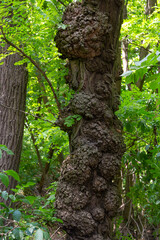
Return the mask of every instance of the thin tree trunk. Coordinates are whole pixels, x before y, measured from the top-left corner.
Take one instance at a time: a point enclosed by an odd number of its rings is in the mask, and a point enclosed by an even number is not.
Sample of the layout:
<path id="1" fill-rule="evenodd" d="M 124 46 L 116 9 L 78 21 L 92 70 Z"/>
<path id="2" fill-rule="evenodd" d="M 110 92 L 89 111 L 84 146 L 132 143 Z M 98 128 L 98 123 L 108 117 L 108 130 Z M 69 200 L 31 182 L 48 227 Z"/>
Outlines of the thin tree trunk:
<path id="1" fill-rule="evenodd" d="M 146 5 L 146 9 L 145 14 L 148 15 L 152 14 L 155 10 L 155 6 L 157 5 L 157 0 L 147 0 Z M 150 43 L 146 48 L 142 47 L 140 47 L 140 52 L 139 56 L 140 60 L 141 60 L 148 55 L 148 51 L 150 47 Z M 145 79 L 145 74 L 143 77 L 139 79 L 136 83 L 137 86 L 140 90 L 141 92 L 142 90 Z"/>
<path id="2" fill-rule="evenodd" d="M 126 72 L 129 70 L 128 63 L 128 40 L 127 35 L 122 41 L 122 57 L 123 71 Z M 123 13 L 123 18 L 124 20 L 127 19 L 128 16 L 127 11 L 127 7 L 128 1 L 126 1 L 124 6 Z M 128 86 L 128 90 L 131 91 L 131 84 L 126 85 Z"/>
<path id="3" fill-rule="evenodd" d="M 157 0 L 147 0 L 146 7 L 145 15 L 146 14 L 147 15 L 152 14 L 155 10 L 155 6 L 157 6 Z"/>
<path id="4" fill-rule="evenodd" d="M 51 144 L 48 154 L 47 159 L 48 160 L 45 164 L 45 166 L 42 173 L 38 188 L 39 193 L 42 194 L 42 192 L 44 185 L 47 173 L 48 173 L 50 166 L 52 157 L 53 157 L 54 150 L 54 146 L 55 145 Z"/>
<path id="5" fill-rule="evenodd" d="M 123 40 L 122 43 L 122 57 L 123 67 L 123 71 L 126 72 L 129 70 L 128 65 L 128 43 L 127 38 Z"/>
<path id="6" fill-rule="evenodd" d="M 20 112 L 25 110 L 26 92 L 28 76 L 25 64 L 18 66 L 16 66 L 13 64 L 22 59 L 18 54 L 14 54 L 9 56 L 4 59 L 4 64 L 0 66 L 0 144 L 5 145 L 11 150 L 13 151 L 14 155 L 8 155 L 7 153 L 3 152 L 2 158 L 0 160 L 0 171 L 12 169 L 18 172 L 21 153 L 23 133 L 24 127 L 24 117 L 25 117 L 23 112 Z M 13 179 L 9 184 L 9 189 L 14 188 L 16 183 Z M 6 50 L 8 46 L 6 45 L 5 49 L 1 50 Z"/>
<path id="7" fill-rule="evenodd" d="M 133 174 L 130 172 L 128 164 L 126 167 L 127 168 L 126 177 L 125 192 L 125 205 L 123 213 L 124 221 L 129 223 L 128 224 L 128 225 L 130 224 L 132 211 L 133 210 L 132 207 L 132 201 L 128 196 L 129 191 L 130 193 L 130 188 L 133 187 Z"/>
<path id="8" fill-rule="evenodd" d="M 122 40 L 122 59 L 123 67 L 123 71 L 126 72 L 128 71 L 128 44 L 127 35 L 126 38 Z M 124 20 L 127 19 L 127 5 L 128 1 L 127 1 L 124 6 L 123 13 L 123 18 Z"/>
<path id="9" fill-rule="evenodd" d="M 63 18 L 65 23 L 68 27 L 64 30 L 59 30 L 56 39 L 57 46 L 62 54 L 64 58 L 69 58 L 69 71 L 68 83 L 76 92 L 70 103 L 63 111 L 63 118 L 59 118 L 58 124 L 61 128 L 69 133 L 70 145 L 70 157 L 65 160 L 62 165 L 62 169 L 56 196 L 56 200 L 57 216 L 63 220 L 63 226 L 67 233 L 66 240 L 107 240 L 112 239 L 112 232 L 111 228 L 112 218 L 116 215 L 120 200 L 118 186 L 121 161 L 125 148 L 121 134 L 122 128 L 121 124 L 114 113 L 118 108 L 119 100 L 119 96 L 116 91 L 115 78 L 115 63 L 119 45 L 118 43 L 120 28 L 122 20 L 122 11 L 123 5 L 122 1 L 96 0 L 86 0 L 81 3 L 78 2 L 70 5 L 66 10 Z M 64 122 L 64 118 L 76 114 L 82 115 L 82 119 L 71 127 L 67 128 Z"/>
<path id="10" fill-rule="evenodd" d="M 140 60 L 141 60 L 148 55 L 148 53 L 149 45 L 146 47 L 148 48 L 140 47 L 140 52 L 139 56 Z M 142 90 L 145 79 L 145 74 L 142 78 L 138 78 L 140 79 L 136 82 L 136 85 L 139 89 L 141 92 Z"/>

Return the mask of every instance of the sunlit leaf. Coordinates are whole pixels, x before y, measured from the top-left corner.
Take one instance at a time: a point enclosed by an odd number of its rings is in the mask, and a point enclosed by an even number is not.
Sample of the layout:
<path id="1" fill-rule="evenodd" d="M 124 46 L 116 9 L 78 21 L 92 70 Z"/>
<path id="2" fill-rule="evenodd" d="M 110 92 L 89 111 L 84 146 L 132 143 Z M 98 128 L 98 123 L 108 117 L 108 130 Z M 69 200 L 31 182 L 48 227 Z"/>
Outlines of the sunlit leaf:
<path id="1" fill-rule="evenodd" d="M 43 231 L 39 228 L 36 232 L 34 238 L 34 240 L 43 240 Z"/>
<path id="2" fill-rule="evenodd" d="M 8 187 L 9 183 L 9 179 L 7 175 L 3 173 L 0 173 L 0 179 L 5 186 Z"/>
<path id="3" fill-rule="evenodd" d="M 13 170 L 8 170 L 4 171 L 7 175 L 12 176 L 15 180 L 20 182 L 20 178 L 18 174 L 18 173 Z"/>

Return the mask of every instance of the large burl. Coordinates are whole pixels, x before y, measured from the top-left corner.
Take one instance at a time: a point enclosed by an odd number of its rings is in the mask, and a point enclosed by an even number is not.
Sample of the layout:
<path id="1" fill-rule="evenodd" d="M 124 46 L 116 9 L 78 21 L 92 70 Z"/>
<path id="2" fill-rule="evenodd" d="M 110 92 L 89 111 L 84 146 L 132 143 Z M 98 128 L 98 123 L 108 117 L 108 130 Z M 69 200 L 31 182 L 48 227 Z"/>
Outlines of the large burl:
<path id="1" fill-rule="evenodd" d="M 56 196 L 56 202 L 57 216 L 63 220 L 63 227 L 66 231 L 66 240 L 107 240 L 112 239 L 111 230 L 111 224 L 112 218 L 116 215 L 120 200 L 119 196 L 118 183 L 121 161 L 125 148 L 121 134 L 122 128 L 121 124 L 114 113 L 118 108 L 119 101 L 116 91 L 115 82 L 113 72 L 116 55 L 119 32 L 118 23 L 120 26 L 120 9 L 122 6 L 122 2 L 102 0 L 86 0 L 81 3 L 77 2 L 68 6 L 64 14 L 63 21 L 67 28 L 58 30 L 56 38 L 56 44 L 63 58 L 69 58 L 69 74 L 67 78 L 70 88 L 73 88 L 76 92 L 73 98 L 63 112 L 57 123 L 62 129 L 68 132 L 70 141 L 70 156 L 63 163 Z M 82 119 L 74 124 L 71 128 L 67 128 L 64 124 L 64 117 L 76 114 L 82 115 Z M 111 13 L 113 8 L 117 15 L 112 19 Z"/>
<path id="2" fill-rule="evenodd" d="M 64 15 L 64 19 L 63 23 L 67 25 L 66 31 L 60 29 L 57 35 L 56 42 L 58 48 L 63 55 L 64 58 L 74 59 L 75 58 L 81 58 L 83 59 L 92 58 L 101 54 L 104 48 L 105 36 L 108 31 L 108 19 L 107 15 L 95 11 L 95 9 L 91 7 L 84 7 L 79 2 L 75 4 L 71 4 L 67 9 Z"/>

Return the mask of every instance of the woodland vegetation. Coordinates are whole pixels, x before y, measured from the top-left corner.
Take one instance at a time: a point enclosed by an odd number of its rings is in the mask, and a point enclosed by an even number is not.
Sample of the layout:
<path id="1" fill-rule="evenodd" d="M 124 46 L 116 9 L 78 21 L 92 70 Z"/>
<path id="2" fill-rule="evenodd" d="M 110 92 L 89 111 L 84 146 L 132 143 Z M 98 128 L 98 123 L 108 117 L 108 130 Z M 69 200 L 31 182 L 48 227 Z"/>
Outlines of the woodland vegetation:
<path id="1" fill-rule="evenodd" d="M 0 5 L 0 240 L 14 239 L 19 240 L 28 239 L 41 240 L 46 239 L 87 240 L 160 240 L 160 45 L 160 2 L 156 0 L 122 0 L 85 0 L 81 1 L 63 0 L 1 0 Z"/>

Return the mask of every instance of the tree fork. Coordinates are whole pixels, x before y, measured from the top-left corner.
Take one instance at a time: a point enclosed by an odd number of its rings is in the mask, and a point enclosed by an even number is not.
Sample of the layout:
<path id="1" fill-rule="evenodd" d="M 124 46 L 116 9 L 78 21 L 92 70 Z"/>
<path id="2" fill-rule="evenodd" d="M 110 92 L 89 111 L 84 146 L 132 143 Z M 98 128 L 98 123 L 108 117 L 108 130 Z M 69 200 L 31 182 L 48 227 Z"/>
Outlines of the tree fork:
<path id="1" fill-rule="evenodd" d="M 117 213 L 119 206 L 119 194 L 118 185 L 121 161 L 122 156 L 125 150 L 122 135 L 122 125 L 114 113 L 118 109 L 119 101 L 119 96 L 116 92 L 116 88 L 114 70 L 118 48 L 118 42 L 122 18 L 123 1 L 119 0 L 110 1 L 108 0 L 84 0 L 82 3 L 78 2 L 70 4 L 65 11 L 62 22 L 66 25 L 66 29 L 60 29 L 57 34 L 56 39 L 57 46 L 63 58 L 69 58 L 69 75 L 66 79 L 70 87 L 75 90 L 75 95 L 63 112 L 57 123 L 62 129 L 68 132 L 70 141 L 70 157 L 66 159 L 63 163 L 56 196 L 56 202 L 57 216 L 63 220 L 63 226 L 67 233 L 66 240 L 107 240 L 112 239 L 112 231 L 111 227 L 112 219 Z M 64 118 L 76 114 L 82 115 L 82 119 L 71 127 L 66 127 L 64 123 Z"/>

